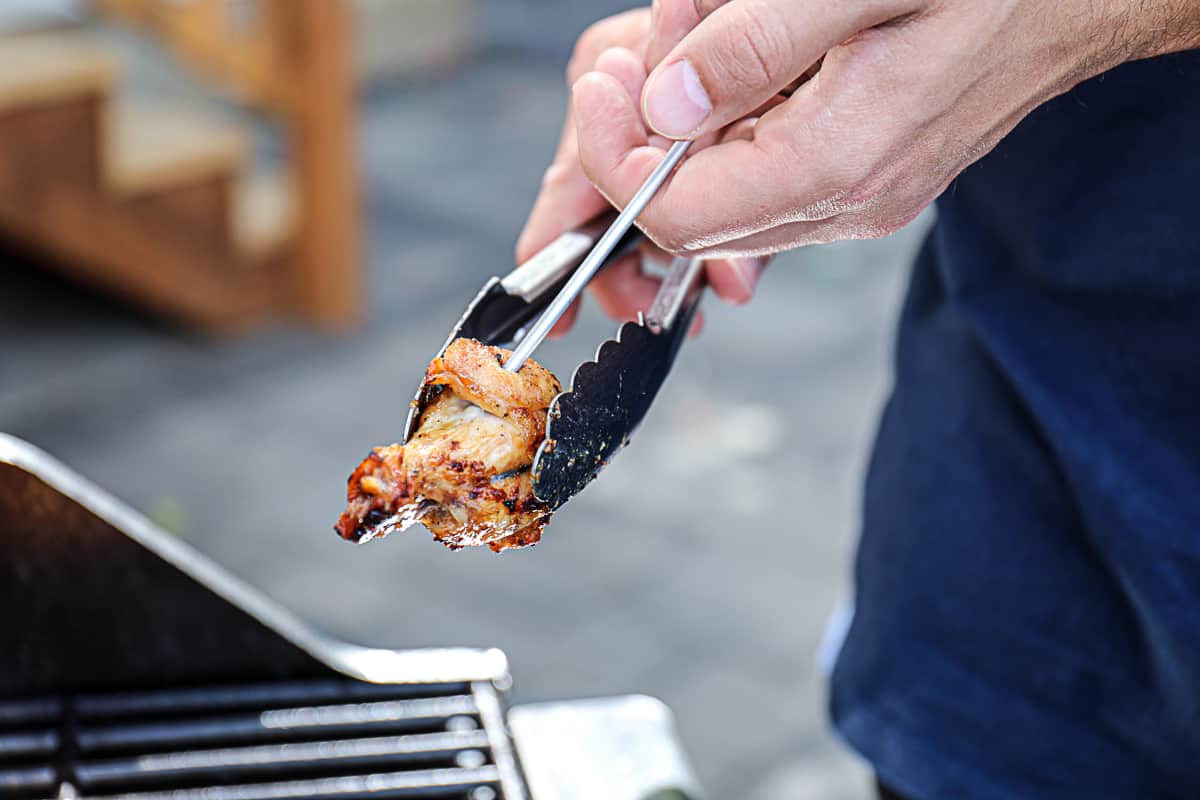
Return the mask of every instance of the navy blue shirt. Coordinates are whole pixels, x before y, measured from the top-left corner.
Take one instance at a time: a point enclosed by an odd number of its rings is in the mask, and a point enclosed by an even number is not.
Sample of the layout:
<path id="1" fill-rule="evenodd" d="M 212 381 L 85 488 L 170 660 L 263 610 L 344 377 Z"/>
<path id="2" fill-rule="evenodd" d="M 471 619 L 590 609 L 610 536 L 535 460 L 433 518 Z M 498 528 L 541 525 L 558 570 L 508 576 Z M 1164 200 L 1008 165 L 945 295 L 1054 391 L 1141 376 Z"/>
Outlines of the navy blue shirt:
<path id="1" fill-rule="evenodd" d="M 1121 66 L 1034 110 L 994 151 L 965 171 L 937 202 L 938 220 L 917 261 L 897 340 L 895 387 L 881 423 L 865 490 L 863 534 L 856 565 L 856 614 L 833 676 L 831 704 L 836 727 L 896 790 L 917 800 L 1200 799 L 1200 50 Z"/>

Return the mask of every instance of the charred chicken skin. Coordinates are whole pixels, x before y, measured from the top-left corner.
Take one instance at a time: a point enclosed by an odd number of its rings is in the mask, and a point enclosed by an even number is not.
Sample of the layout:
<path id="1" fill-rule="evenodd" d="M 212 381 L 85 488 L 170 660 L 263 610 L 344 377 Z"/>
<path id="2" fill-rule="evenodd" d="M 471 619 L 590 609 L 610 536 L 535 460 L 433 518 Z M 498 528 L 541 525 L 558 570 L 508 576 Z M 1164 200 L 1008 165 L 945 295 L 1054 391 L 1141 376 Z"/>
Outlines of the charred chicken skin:
<path id="1" fill-rule="evenodd" d="M 536 544 L 552 513 L 535 497 L 530 469 L 537 450 L 544 438 L 548 406 L 562 388 L 552 373 L 533 361 L 527 361 L 516 374 L 505 371 L 502 366 L 510 352 L 460 337 L 427 366 L 424 383 L 442 389 L 427 405 L 409 442 L 376 448 L 349 477 L 347 508 L 334 528 L 344 539 L 362 542 L 421 521 L 436 539 L 452 549 L 485 544 L 495 551 Z"/>

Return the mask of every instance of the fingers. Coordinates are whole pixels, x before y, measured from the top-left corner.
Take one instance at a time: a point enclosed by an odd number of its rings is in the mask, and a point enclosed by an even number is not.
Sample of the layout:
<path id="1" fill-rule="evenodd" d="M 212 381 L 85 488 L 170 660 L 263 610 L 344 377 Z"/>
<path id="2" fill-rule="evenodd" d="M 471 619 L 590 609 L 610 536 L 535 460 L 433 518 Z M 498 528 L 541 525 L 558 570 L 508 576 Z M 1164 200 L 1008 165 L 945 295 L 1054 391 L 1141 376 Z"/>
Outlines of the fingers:
<path id="1" fill-rule="evenodd" d="M 647 72 L 651 70 L 678 45 L 702 18 L 696 3 L 691 0 L 653 0 L 652 6 L 651 27 L 644 62 Z"/>
<path id="2" fill-rule="evenodd" d="M 577 227 L 607 208 L 608 204 L 587 179 L 579 160 L 573 119 L 569 119 L 556 161 L 545 173 L 541 190 L 516 246 L 517 264 L 523 263 L 565 231 Z M 641 61 L 632 51 L 624 48 L 610 48 L 597 56 L 594 66 L 616 81 L 628 96 L 639 96 L 645 76 Z"/>
<path id="3" fill-rule="evenodd" d="M 544 176 L 538 197 L 517 243 L 515 257 L 518 264 L 522 263 L 565 231 L 578 226 L 605 209 L 607 204 L 599 193 L 589 183 L 579 163 L 573 113 L 569 109 L 553 163 Z M 640 51 L 649 35 L 650 15 L 647 9 L 639 9 L 611 17 L 590 27 L 579 39 L 567 68 L 568 84 L 572 83 L 581 75 L 595 68 L 605 52 L 615 47 L 625 47 Z M 606 66 L 624 79 L 635 79 L 639 92 L 644 73 L 639 62 L 636 72 L 629 67 L 628 59 L 618 56 L 607 61 Z"/>
<path id="4" fill-rule="evenodd" d="M 605 72 L 618 80 L 626 92 L 633 96 L 639 95 L 645 76 L 645 72 L 640 61 L 632 51 L 622 48 L 609 48 L 596 59 L 596 69 Z M 560 338 L 572 328 L 579 314 L 580 303 L 577 299 L 550 331 L 551 338 Z M 559 197 L 563 190 L 546 192 L 544 202 L 551 208 L 560 203 L 570 204 L 572 197 L 582 194 L 576 185 L 569 185 L 565 187 L 565 197 Z M 601 210 L 608 205 L 587 181 L 580 168 L 572 180 L 581 180 L 587 184 L 587 194 L 597 200 Z M 536 208 L 530 219 L 561 221 L 556 213 L 549 211 L 539 215 Z M 577 209 L 590 209 L 592 205 L 578 205 Z M 572 159 L 573 164 L 578 164 L 577 152 Z M 619 265 L 614 265 L 605 272 L 614 270 Z M 556 224 L 549 229 L 557 228 Z"/>
<path id="5" fill-rule="evenodd" d="M 645 273 L 642 268 L 642 255 L 633 254 L 624 258 L 601 273 L 589 286 L 590 292 L 606 315 L 619 321 L 636 320 L 639 313 L 645 313 L 651 306 L 662 284 L 662 279 Z M 708 284 L 723 301 L 738 305 L 745 304 L 752 298 L 756 284 L 769 259 L 765 258 L 743 258 L 706 262 L 705 267 Z M 689 335 L 697 335 L 702 324 L 698 318 Z"/>
<path id="6" fill-rule="evenodd" d="M 590 26 L 578 39 L 567 67 L 567 85 L 571 84 L 583 74 L 593 69 L 598 58 L 604 51 L 614 47 L 623 47 L 639 52 L 643 51 L 650 35 L 651 15 L 647 9 L 635 9 L 605 19 Z"/>
<path id="7" fill-rule="evenodd" d="M 584 74 L 572 87 L 572 99 L 576 112 L 576 124 L 580 161 L 585 173 L 600 192 L 607 195 L 615 189 L 616 195 L 608 197 L 622 208 L 632 194 L 626 190 L 633 184 L 634 191 L 664 155 L 664 150 L 649 145 L 641 118 L 631 98 L 616 78 L 600 71 Z"/>
<path id="8" fill-rule="evenodd" d="M 658 191 L 639 218 L 638 224 L 657 245 L 672 253 L 757 255 L 777 252 L 783 235 L 755 241 L 753 249 L 738 249 L 731 244 L 786 225 L 792 241 L 804 240 L 815 227 L 802 225 L 880 206 L 907 169 L 904 160 L 895 156 L 894 144 L 917 133 L 891 130 L 891 124 L 906 124 L 893 95 L 878 96 L 879 71 L 891 68 L 875 54 L 837 58 L 819 85 L 807 83 L 758 118 L 741 119 L 726 130 L 720 142 L 690 155 Z M 623 207 L 662 159 L 666 151 L 649 143 L 640 113 L 619 82 L 611 76 L 590 72 L 577 82 L 573 91 L 580 158 L 585 175 L 616 207 Z M 880 213 L 878 226 L 862 229 L 855 239 L 892 228 L 890 216 L 905 217 L 912 209 Z"/>
<path id="9" fill-rule="evenodd" d="M 581 301 L 577 299 L 573 302 L 550 330 L 548 337 L 554 339 L 560 338 L 566 335 L 574 325 L 578 317 L 580 310 Z"/>
<path id="10" fill-rule="evenodd" d="M 770 259 L 763 257 L 736 258 L 705 261 L 705 271 L 708 284 L 719 298 L 734 305 L 744 305 L 752 298 L 760 276 Z"/>
<path id="11" fill-rule="evenodd" d="M 566 162 L 556 162 L 546 171 L 538 197 L 516 244 L 515 259 L 517 264 L 522 264 L 564 232 L 578 226 L 608 207 L 608 203 L 590 184 L 577 157 Z"/>
<path id="12" fill-rule="evenodd" d="M 613 47 L 600 54 L 596 61 L 595 70 L 609 75 L 617 79 L 631 98 L 640 97 L 647 75 L 641 60 L 633 51 L 625 48 Z"/>
<path id="13" fill-rule="evenodd" d="M 706 279 L 709 285 L 720 299 L 734 305 L 741 305 L 749 302 L 755 291 L 759 278 L 771 259 L 764 256 L 758 257 L 705 260 Z M 727 142 L 738 140 L 751 141 L 757 119 L 745 119 L 733 124 L 721 132 L 721 140 Z"/>
<path id="14" fill-rule="evenodd" d="M 779 176 L 779 155 L 763 150 L 755 140 L 734 137 L 689 156 L 659 190 L 640 216 L 638 224 L 657 245 L 672 253 L 689 252 L 752 233 L 772 224 L 762 213 L 770 194 L 779 190 L 790 193 L 792 187 Z M 649 145 L 640 115 L 634 103 L 615 78 L 601 73 L 588 73 L 575 84 L 573 92 L 581 164 L 590 182 L 618 208 L 622 208 L 665 156 L 665 149 Z"/>
<path id="15" fill-rule="evenodd" d="M 569 121 L 555 162 L 546 173 L 541 191 L 519 239 L 516 254 L 518 263 L 522 263 L 566 230 L 579 226 L 607 208 L 608 204 L 587 179 L 579 159 L 577 140 L 573 121 Z M 597 57 L 595 67 L 610 75 L 621 84 L 624 90 L 635 97 L 640 91 L 646 75 L 640 61 L 632 51 L 621 48 L 610 48 Z"/>
<path id="16" fill-rule="evenodd" d="M 902 13 L 902 0 L 875 0 L 859 3 L 798 3 L 793 0 L 736 0 L 721 5 L 705 17 L 666 55 L 647 80 L 640 107 L 651 130 L 671 139 L 682 139 L 713 131 L 754 111 L 802 75 L 830 49 L 860 31 L 882 23 Z M 666 20 L 669 11 L 684 0 L 663 0 L 660 15 Z"/>
<path id="17" fill-rule="evenodd" d="M 640 253 L 634 253 L 623 258 L 606 269 L 591 282 L 588 289 L 606 315 L 620 321 L 636 320 L 639 312 L 644 312 L 651 306 L 662 280 L 645 274 L 642 270 L 642 257 Z"/>

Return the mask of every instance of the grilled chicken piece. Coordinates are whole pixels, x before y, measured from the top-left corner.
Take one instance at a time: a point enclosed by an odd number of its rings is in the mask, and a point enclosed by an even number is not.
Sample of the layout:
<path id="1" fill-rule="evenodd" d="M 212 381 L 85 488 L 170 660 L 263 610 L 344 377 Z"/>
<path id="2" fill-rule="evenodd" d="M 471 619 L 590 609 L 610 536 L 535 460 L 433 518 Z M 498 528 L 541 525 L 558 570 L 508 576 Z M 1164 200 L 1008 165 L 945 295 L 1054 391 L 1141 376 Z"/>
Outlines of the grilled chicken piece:
<path id="1" fill-rule="evenodd" d="M 552 512 L 535 497 L 530 470 L 536 451 L 544 439 L 547 409 L 562 387 L 552 373 L 533 361 L 527 361 L 515 375 L 502 369 L 509 351 L 460 337 L 427 366 L 424 385 L 445 387 L 428 403 L 409 442 L 376 448 L 349 477 L 348 507 L 334 528 L 345 539 L 362 542 L 421 521 L 438 540 L 452 549 L 487 544 L 494 551 L 536 544 Z"/>

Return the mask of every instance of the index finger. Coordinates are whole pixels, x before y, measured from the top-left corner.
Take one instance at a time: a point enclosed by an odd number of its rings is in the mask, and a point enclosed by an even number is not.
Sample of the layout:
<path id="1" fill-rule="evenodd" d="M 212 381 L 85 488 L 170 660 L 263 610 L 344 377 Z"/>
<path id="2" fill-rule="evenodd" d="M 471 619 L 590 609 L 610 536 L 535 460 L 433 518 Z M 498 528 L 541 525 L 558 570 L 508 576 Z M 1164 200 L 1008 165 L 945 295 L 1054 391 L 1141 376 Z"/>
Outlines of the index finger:
<path id="1" fill-rule="evenodd" d="M 706 241 L 711 231 L 724 230 L 732 238 L 762 223 L 756 204 L 731 199 L 761 198 L 764 186 L 771 186 L 773 176 L 764 173 L 763 155 L 755 141 L 737 140 L 716 144 L 687 158 L 664 184 L 640 216 L 638 224 L 657 245 L 670 252 L 684 252 L 717 242 Z M 581 165 L 592 184 L 618 208 L 623 208 L 665 156 L 665 150 L 648 142 L 637 107 L 615 79 L 602 73 L 589 73 L 577 82 L 573 90 Z"/>
<path id="2" fill-rule="evenodd" d="M 648 73 L 671 52 L 701 20 L 701 3 L 696 0 L 653 0 L 652 9 L 650 34 L 645 53 L 645 66 Z"/>

